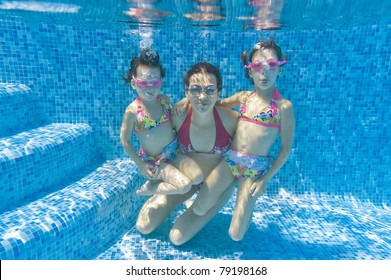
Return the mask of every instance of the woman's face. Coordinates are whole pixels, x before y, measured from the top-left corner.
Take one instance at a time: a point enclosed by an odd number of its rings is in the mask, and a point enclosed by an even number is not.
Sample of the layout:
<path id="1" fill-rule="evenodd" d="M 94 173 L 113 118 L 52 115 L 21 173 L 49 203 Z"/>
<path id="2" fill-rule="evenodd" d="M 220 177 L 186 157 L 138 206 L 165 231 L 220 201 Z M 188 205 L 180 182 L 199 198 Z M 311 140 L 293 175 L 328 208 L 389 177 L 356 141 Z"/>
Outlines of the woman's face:
<path id="1" fill-rule="evenodd" d="M 160 92 L 162 82 L 161 79 L 161 73 L 159 67 L 150 67 L 146 65 L 138 65 L 136 73 L 136 77 L 133 77 L 131 84 L 133 89 L 135 90 L 140 98 L 145 101 L 151 101 L 155 99 Z"/>
<path id="2" fill-rule="evenodd" d="M 275 86 L 276 80 L 279 74 L 282 70 L 280 66 L 274 69 L 268 67 L 268 61 L 274 60 L 278 60 L 277 56 L 274 50 L 270 49 L 262 49 L 257 51 L 252 58 L 252 63 L 257 62 L 261 63 L 265 66 L 262 70 L 258 70 L 250 69 L 249 74 L 252 79 L 253 77 L 254 85 L 261 89 L 267 89 Z"/>
<path id="3" fill-rule="evenodd" d="M 205 112 L 209 111 L 213 109 L 217 100 L 218 100 L 219 92 L 217 88 L 217 80 L 214 74 L 212 74 L 201 72 L 203 73 L 198 73 L 191 76 L 189 80 L 189 85 L 185 93 L 187 98 L 189 99 L 193 109 L 198 112 Z"/>

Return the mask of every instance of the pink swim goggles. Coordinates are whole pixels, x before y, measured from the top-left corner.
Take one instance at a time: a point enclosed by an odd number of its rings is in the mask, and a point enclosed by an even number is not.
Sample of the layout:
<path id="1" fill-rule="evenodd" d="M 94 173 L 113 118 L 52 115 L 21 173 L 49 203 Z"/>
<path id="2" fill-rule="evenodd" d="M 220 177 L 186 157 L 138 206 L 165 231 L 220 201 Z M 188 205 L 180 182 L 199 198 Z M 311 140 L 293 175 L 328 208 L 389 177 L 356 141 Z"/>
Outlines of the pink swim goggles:
<path id="1" fill-rule="evenodd" d="M 147 88 L 148 87 L 158 88 L 159 87 L 162 85 L 162 79 L 147 80 L 141 79 L 134 79 L 135 82 L 137 86 L 143 89 Z"/>
<path id="2" fill-rule="evenodd" d="M 243 66 L 248 69 L 252 69 L 256 71 L 261 71 L 265 69 L 274 70 L 278 67 L 287 63 L 287 61 L 285 60 L 279 61 L 275 59 L 270 59 L 265 62 L 265 61 L 256 60 L 247 65 Z"/>

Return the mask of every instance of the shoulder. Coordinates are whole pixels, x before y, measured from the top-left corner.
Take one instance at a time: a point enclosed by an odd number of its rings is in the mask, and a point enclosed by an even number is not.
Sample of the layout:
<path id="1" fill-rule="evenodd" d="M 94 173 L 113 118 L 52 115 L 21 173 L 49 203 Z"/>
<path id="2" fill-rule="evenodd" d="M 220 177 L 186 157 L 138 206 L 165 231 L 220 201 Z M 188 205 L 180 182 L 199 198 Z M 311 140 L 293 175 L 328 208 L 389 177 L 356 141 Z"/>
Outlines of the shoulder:
<path id="1" fill-rule="evenodd" d="M 242 101 L 244 98 L 249 96 L 250 94 L 251 96 L 252 91 L 247 91 L 248 90 L 244 91 L 240 91 L 236 93 L 237 96 L 240 101 Z"/>
<path id="2" fill-rule="evenodd" d="M 136 118 L 136 116 L 138 109 L 138 105 L 136 101 L 136 100 L 127 106 L 127 107 L 124 114 L 124 121 L 127 122 L 128 122 Z"/>
<path id="3" fill-rule="evenodd" d="M 170 104 L 170 98 L 165 94 L 159 94 L 159 97 L 164 100 L 167 104 Z"/>
<path id="4" fill-rule="evenodd" d="M 136 100 L 133 101 L 133 102 L 128 105 L 125 111 L 125 114 L 135 114 L 137 112 L 138 108 L 138 104 Z"/>
<path id="5" fill-rule="evenodd" d="M 221 106 L 217 106 L 215 107 L 217 111 L 224 126 L 230 133 L 231 134 L 236 130 L 237 122 L 237 112 L 225 107 Z"/>
<path id="6" fill-rule="evenodd" d="M 292 110 L 293 112 L 293 104 L 290 100 L 286 99 L 283 95 L 280 94 L 278 101 L 278 102 L 280 109 L 285 111 L 286 110 Z"/>
<path id="7" fill-rule="evenodd" d="M 221 118 L 232 119 L 236 118 L 237 114 L 236 112 L 231 109 L 227 108 L 228 107 L 220 106 L 216 105 L 215 107 L 220 117 Z"/>
<path id="8" fill-rule="evenodd" d="M 137 101 L 138 100 L 134 100 L 133 102 L 128 105 L 125 111 L 125 114 L 133 114 L 131 113 L 135 114 L 137 112 L 139 104 Z"/>
<path id="9" fill-rule="evenodd" d="M 296 120 L 294 112 L 293 103 L 289 100 L 280 95 L 278 107 L 279 107 L 281 118 L 281 129 L 282 141 L 286 143 L 287 141 L 291 144 L 293 137 L 296 124 Z"/>
<path id="10" fill-rule="evenodd" d="M 173 128 L 174 128 L 178 131 L 187 117 L 189 113 L 189 111 L 188 109 L 185 113 L 181 114 L 171 114 L 171 121 Z"/>
<path id="11" fill-rule="evenodd" d="M 284 123 L 289 123 L 294 124 L 295 122 L 295 117 L 293 103 L 289 100 L 280 95 L 278 105 L 281 115 L 281 117 L 284 121 Z"/>
<path id="12" fill-rule="evenodd" d="M 128 105 L 123 116 L 121 132 L 121 135 L 123 132 L 126 133 L 133 127 L 133 124 L 136 120 L 137 109 L 137 105 L 136 101 L 133 101 L 132 103 Z"/>

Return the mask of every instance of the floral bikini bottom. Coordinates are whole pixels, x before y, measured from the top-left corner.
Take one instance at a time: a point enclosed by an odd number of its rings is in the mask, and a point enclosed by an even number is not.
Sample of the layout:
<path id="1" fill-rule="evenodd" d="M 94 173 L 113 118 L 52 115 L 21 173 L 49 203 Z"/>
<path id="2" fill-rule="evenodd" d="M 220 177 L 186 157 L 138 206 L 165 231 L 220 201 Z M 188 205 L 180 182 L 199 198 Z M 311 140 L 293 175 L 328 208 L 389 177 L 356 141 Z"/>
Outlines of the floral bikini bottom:
<path id="1" fill-rule="evenodd" d="M 150 156 L 146 154 L 142 148 L 140 148 L 139 152 L 139 156 L 142 160 L 151 164 L 154 166 L 157 166 L 165 162 L 170 162 L 175 156 L 177 151 L 178 145 L 177 139 L 175 139 L 167 145 L 164 149 L 162 153 L 156 156 Z"/>
<path id="2" fill-rule="evenodd" d="M 240 153 L 242 152 L 232 150 L 228 150 L 224 155 L 224 157 L 230 168 L 232 173 L 236 178 L 240 178 L 255 177 L 261 175 L 269 169 L 273 161 L 273 158 L 269 156 L 262 156 Z"/>

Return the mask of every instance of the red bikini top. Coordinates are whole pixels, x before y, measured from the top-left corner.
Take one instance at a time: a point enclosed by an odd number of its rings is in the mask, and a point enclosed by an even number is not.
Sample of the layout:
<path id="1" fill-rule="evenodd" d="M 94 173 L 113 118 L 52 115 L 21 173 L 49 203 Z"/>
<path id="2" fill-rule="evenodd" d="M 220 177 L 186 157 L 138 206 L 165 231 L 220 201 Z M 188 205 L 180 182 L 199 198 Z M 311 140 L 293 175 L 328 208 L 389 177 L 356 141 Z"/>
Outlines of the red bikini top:
<path id="1" fill-rule="evenodd" d="M 229 148 L 231 144 L 232 140 L 230 135 L 226 130 L 215 107 L 213 113 L 215 121 L 216 127 L 216 138 L 215 143 L 211 151 L 210 151 L 205 154 L 222 154 L 226 152 Z M 190 136 L 190 127 L 192 112 L 191 108 L 184 122 L 180 128 L 178 132 L 178 136 L 177 136 L 180 149 L 184 153 L 206 153 L 204 152 L 200 152 L 194 149 L 191 143 Z"/>

